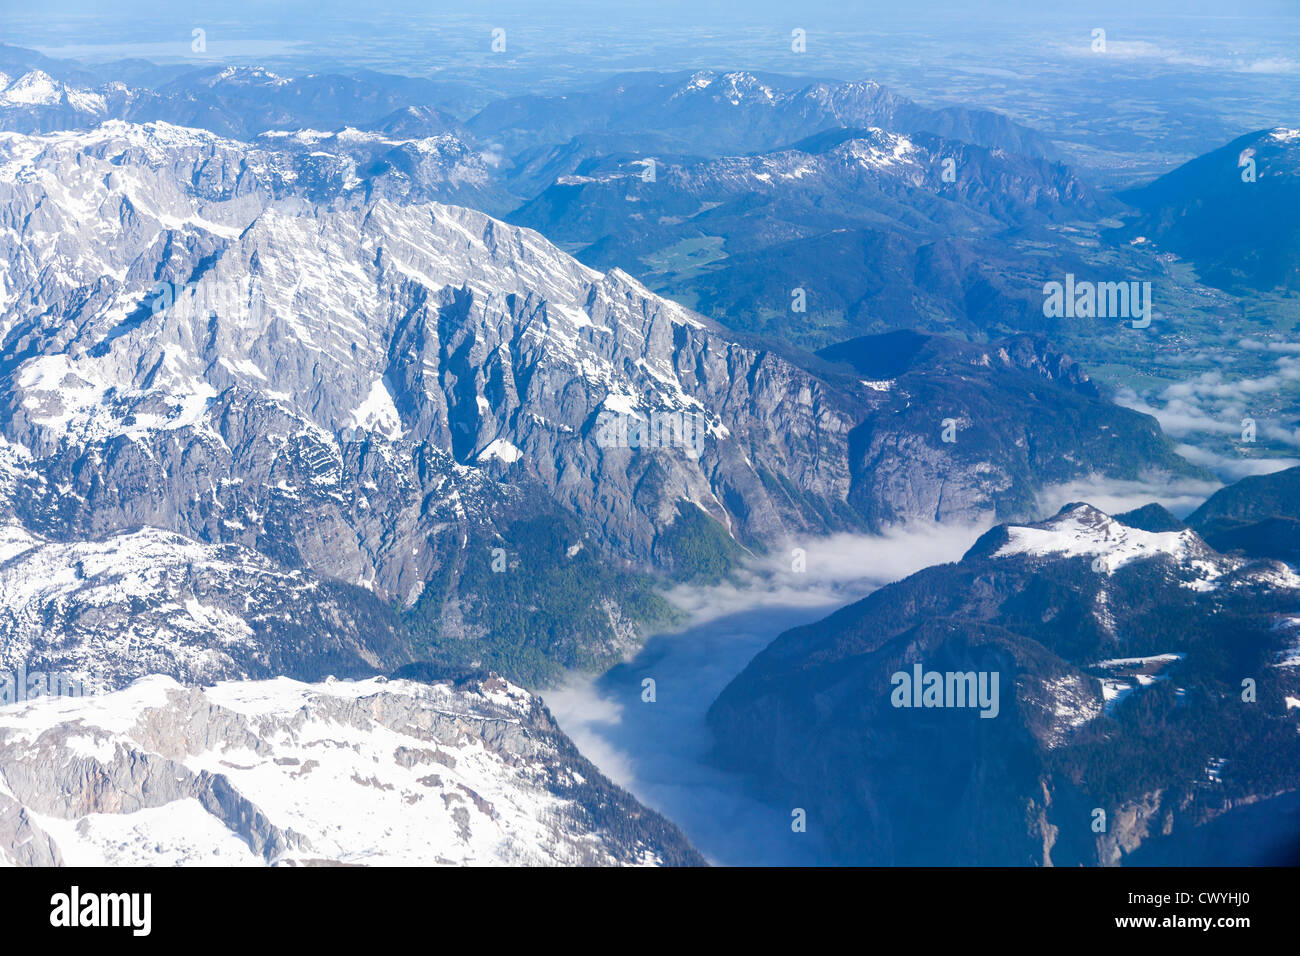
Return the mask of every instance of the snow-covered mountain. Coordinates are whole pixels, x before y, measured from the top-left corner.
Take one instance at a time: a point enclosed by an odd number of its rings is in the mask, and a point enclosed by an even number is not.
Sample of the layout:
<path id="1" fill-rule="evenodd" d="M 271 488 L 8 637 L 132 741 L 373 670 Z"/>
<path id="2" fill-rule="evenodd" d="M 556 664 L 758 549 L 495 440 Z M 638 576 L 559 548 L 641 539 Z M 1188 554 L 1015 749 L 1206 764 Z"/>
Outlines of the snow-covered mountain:
<path id="1" fill-rule="evenodd" d="M 109 67 L 110 81 L 96 78 L 100 71 L 65 61 L 50 60 L 28 51 L 9 48 L 0 51 L 0 127 L 26 133 L 89 128 L 112 119 L 138 123 L 162 122 L 208 130 L 225 137 L 247 140 L 274 129 L 340 128 L 347 125 L 393 134 L 401 127 L 401 138 L 425 138 L 447 133 L 465 139 L 465 130 L 451 115 L 427 104 L 458 102 L 465 91 L 452 84 L 363 72 L 353 75 L 319 74 L 285 77 L 259 66 L 221 66 L 190 69 L 140 67 L 140 62 L 115 65 L 124 75 Z"/>
<path id="2" fill-rule="evenodd" d="M 343 456 L 361 433 L 441 458 L 415 480 L 425 487 L 416 521 L 439 520 L 430 491 L 450 510 L 464 509 L 442 484 L 482 483 L 481 475 L 519 463 L 570 505 L 593 499 L 608 517 L 619 502 L 600 504 L 595 485 L 620 480 L 623 503 L 632 495 L 627 480 L 587 462 L 581 482 L 571 465 L 579 459 L 609 457 L 627 468 L 628 449 L 600 450 L 589 432 L 601 406 L 699 414 L 712 434 L 725 437 L 728 431 L 690 390 L 724 397 L 734 389 L 724 343 L 713 343 L 702 322 L 674 304 L 655 299 L 627 277 L 584 269 L 533 233 L 508 227 L 467 209 L 374 201 L 316 206 L 242 192 L 238 169 L 189 194 L 177 187 L 221 145 L 199 133 L 200 157 L 166 142 L 181 131 L 129 128 L 112 155 L 77 153 L 81 175 L 59 178 L 65 139 L 15 159 L 6 169 L 9 216 L 24 229 L 8 233 L 5 325 L 15 388 L 10 396 L 12 440 L 44 461 L 70 444 L 187 439 L 226 465 L 205 469 L 200 488 L 176 490 L 160 501 L 198 508 L 213 475 L 257 480 L 255 494 L 297 495 L 296 486 L 265 475 L 231 474 L 230 460 L 257 445 L 311 444 L 308 484 L 344 497 L 343 508 L 369 508 L 366 481 L 342 477 Z M 662 500 L 624 530 L 620 543 L 646 557 Z M 722 512 L 699 467 L 693 467 L 665 500 L 700 499 Z M 408 453 L 362 455 L 382 470 L 409 470 Z M 676 335 L 697 338 L 686 374 L 675 366 Z M 251 410 L 300 419 L 282 433 L 269 421 L 241 422 Z M 107 459 L 95 477 L 119 494 L 132 483 L 118 479 Z M 85 244 L 76 240 L 91 210 L 106 225 Z M 851 425 L 846 415 L 829 409 L 820 415 L 841 437 Z M 151 167 L 144 157 L 150 147 L 164 149 L 172 165 Z M 379 587 L 407 597 L 390 569 Z M 424 560 L 403 542 L 401 563 Z M 696 361 L 718 367 L 702 384 Z M 212 523 L 193 514 L 183 533 Z M 755 365 L 761 356 L 741 352 L 734 360 Z M 393 507 L 392 494 L 375 505 Z"/>
<path id="3" fill-rule="evenodd" d="M 279 198 L 295 196 L 322 203 L 338 197 L 387 197 L 407 201 L 448 201 L 501 210 L 512 204 L 493 180 L 493 174 L 480 152 L 452 134 L 405 136 L 348 127 L 332 131 L 313 130 L 267 131 L 247 144 L 209 132 L 162 123 L 134 124 L 112 119 L 88 130 L 61 131 L 33 137 L 1 131 L 10 175 L 54 169 L 71 154 L 88 153 L 99 158 L 110 157 L 125 170 L 138 165 L 156 170 L 161 166 L 189 165 L 194 178 L 179 184 L 184 190 L 207 199 L 226 199 L 251 194 Z"/>
<path id="4" fill-rule="evenodd" d="M 107 101 L 103 95 L 69 86 L 56 80 L 41 70 L 34 70 L 12 78 L 0 72 L 0 108 L 63 107 L 86 114 L 101 115 L 107 111 Z"/>
<path id="5" fill-rule="evenodd" d="M 156 675 L 104 696 L 49 697 L 0 709 L 0 859 L 11 865 L 131 866 L 150 865 L 690 865 L 704 862 L 673 825 L 610 783 L 562 737 L 540 699 L 498 677 L 453 683 L 377 679 L 306 684 L 284 678 L 189 687 Z"/>
<path id="6" fill-rule="evenodd" d="M 164 674 L 189 683 L 283 675 L 319 679 L 329 674 L 368 675 L 410 663 L 410 650 L 390 609 L 369 591 L 300 569 L 287 569 L 257 551 L 236 544 L 207 544 L 149 527 L 92 541 L 53 544 L 32 537 L 5 540 L 0 573 L 0 668 L 11 674 L 23 669 L 59 674 L 102 692 L 148 674 Z M 16 525 L 8 525 L 10 535 L 24 535 Z"/>
<path id="7" fill-rule="evenodd" d="M 295 193 L 303 153 L 263 150 L 178 126 L 110 123 L 87 133 L 0 134 L 0 371 L 6 382 L 0 413 L 11 523 L 47 542 L 97 541 L 151 527 L 206 544 L 235 544 L 411 608 L 436 581 L 432 612 L 443 625 L 461 618 L 440 612 L 496 547 L 529 558 L 534 572 L 574 562 L 689 571 L 703 537 L 762 549 L 800 535 L 1021 509 L 1041 480 L 1183 467 L 1150 419 L 1110 405 L 1051 372 L 1063 362 L 1039 342 L 940 357 L 933 348 L 909 356 L 906 388 L 882 391 L 857 373 L 741 341 L 676 303 L 657 297 L 623 272 L 588 269 L 536 234 L 469 209 L 347 191 L 319 201 Z M 1073 434 L 1082 422 L 1106 421 L 1106 441 L 1093 452 L 1033 458 L 1025 433 Z M 627 646 L 625 592 L 611 580 L 601 601 L 605 647 Z M 559 514 L 577 523 L 544 559 L 519 522 Z M 647 441 L 609 441 L 609 421 L 647 430 Z M 953 448 L 939 441 L 946 419 L 977 438 Z M 310 153 L 312 134 L 266 138 L 294 141 Z"/>
<path id="8" fill-rule="evenodd" d="M 412 115 L 409 122 L 398 116 L 389 125 L 400 133 L 347 127 L 329 132 L 311 129 L 265 131 L 252 142 L 251 153 L 264 150 L 287 154 L 279 161 L 291 168 L 274 193 L 279 196 L 297 195 L 321 202 L 337 197 L 387 198 L 409 202 L 437 201 L 467 205 L 490 212 L 502 212 L 516 203 L 496 182 L 494 169 L 495 159 L 448 131 L 422 136 L 420 117 L 416 111 L 401 111 Z"/>

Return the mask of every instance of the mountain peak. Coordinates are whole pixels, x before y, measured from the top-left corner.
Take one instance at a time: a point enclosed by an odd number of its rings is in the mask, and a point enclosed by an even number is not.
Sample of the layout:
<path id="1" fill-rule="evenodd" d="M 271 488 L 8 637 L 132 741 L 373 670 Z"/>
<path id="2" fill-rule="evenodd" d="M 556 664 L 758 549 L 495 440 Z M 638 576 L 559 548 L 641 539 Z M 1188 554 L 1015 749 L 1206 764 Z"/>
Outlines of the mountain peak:
<path id="1" fill-rule="evenodd" d="M 734 105 L 739 105 L 744 100 L 755 100 L 761 103 L 775 104 L 778 99 L 777 93 L 751 73 L 743 71 L 726 73 L 722 78 L 723 86 L 722 95 Z"/>
<path id="2" fill-rule="evenodd" d="M 1300 129 L 1284 127 L 1275 127 L 1270 132 L 1270 137 L 1277 142 L 1286 143 L 1295 142 L 1300 139 Z"/>
<path id="3" fill-rule="evenodd" d="M 20 105 L 29 106 L 58 104 L 64 88 L 48 74 L 38 69 L 27 72 L 8 84 L 0 95 L 0 101 L 5 105 Z"/>
<path id="4" fill-rule="evenodd" d="M 1049 562 L 1090 556 L 1094 570 L 1108 575 L 1133 562 L 1163 559 L 1175 567 L 1174 575 L 1183 587 L 1202 592 L 1223 586 L 1262 585 L 1273 587 L 1300 588 L 1300 577 L 1278 561 L 1254 561 L 1242 555 L 1218 553 L 1192 528 L 1152 531 L 1129 525 L 1087 503 L 1071 503 L 1047 521 L 1024 525 L 1002 525 L 982 537 L 967 555 L 995 559 L 1021 558 Z"/>
<path id="5" fill-rule="evenodd" d="M 260 66 L 229 66 L 207 77 L 204 82 L 210 87 L 214 87 L 220 84 L 239 85 L 263 85 L 282 86 L 293 82 L 288 78 L 283 77 Z"/>
<path id="6" fill-rule="evenodd" d="M 1090 504 L 1079 502 L 1065 505 L 1053 518 L 1035 524 L 1005 526 L 1006 540 L 990 557 L 997 558 L 1020 556 L 1059 558 L 1063 557 L 1094 556 L 1101 559 L 1106 571 L 1110 572 L 1127 563 L 1164 554 L 1182 561 L 1194 557 L 1209 556 L 1212 552 L 1193 531 L 1148 532 L 1125 525 Z"/>

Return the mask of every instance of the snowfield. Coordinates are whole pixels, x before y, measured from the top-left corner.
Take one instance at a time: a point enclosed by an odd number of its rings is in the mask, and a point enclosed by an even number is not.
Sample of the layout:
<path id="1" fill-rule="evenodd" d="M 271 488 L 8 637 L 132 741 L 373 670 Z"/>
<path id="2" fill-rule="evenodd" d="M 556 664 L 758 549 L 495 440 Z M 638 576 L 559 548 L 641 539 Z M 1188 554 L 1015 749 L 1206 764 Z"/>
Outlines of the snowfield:
<path id="1" fill-rule="evenodd" d="M 581 800 L 596 771 L 557 747 L 548 717 L 530 693 L 498 677 L 458 684 L 376 679 L 309 684 L 287 679 L 225 682 L 206 688 L 184 686 L 167 677 L 151 676 L 111 694 L 78 698 L 48 698 L 0 709 L 0 857 L 10 863 L 61 863 L 71 865 L 252 865 L 319 864 L 438 865 L 655 864 L 663 861 L 650 842 L 618 842 L 597 827 Z"/>

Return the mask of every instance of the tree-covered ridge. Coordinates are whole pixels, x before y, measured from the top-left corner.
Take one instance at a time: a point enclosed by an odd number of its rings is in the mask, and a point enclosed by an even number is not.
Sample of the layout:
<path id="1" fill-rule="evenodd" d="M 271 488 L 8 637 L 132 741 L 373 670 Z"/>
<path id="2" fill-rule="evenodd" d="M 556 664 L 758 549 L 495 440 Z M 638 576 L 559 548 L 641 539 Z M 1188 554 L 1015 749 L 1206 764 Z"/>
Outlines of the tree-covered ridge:
<path id="1" fill-rule="evenodd" d="M 1300 613 L 1300 578 L 1283 564 L 1215 552 L 1191 530 L 1148 531 L 1121 523 L 1085 505 L 1071 505 L 1053 520 L 1032 527 L 1001 526 L 989 532 L 958 563 L 928 568 L 806 627 L 789 631 L 758 656 L 715 702 L 709 716 L 724 761 L 757 774 L 781 799 L 809 800 L 824 787 L 823 819 L 844 862 L 1110 863 L 1176 817 L 1200 823 L 1237 803 L 1300 788 L 1300 740 L 1293 701 L 1300 698 L 1300 672 L 1285 663 L 1297 636 L 1292 622 Z M 890 700 L 891 676 L 918 666 L 940 673 L 997 673 L 1002 691 L 997 719 L 984 720 L 961 708 L 901 709 Z M 1098 808 L 1141 833 L 1090 831 L 1089 814 Z"/>

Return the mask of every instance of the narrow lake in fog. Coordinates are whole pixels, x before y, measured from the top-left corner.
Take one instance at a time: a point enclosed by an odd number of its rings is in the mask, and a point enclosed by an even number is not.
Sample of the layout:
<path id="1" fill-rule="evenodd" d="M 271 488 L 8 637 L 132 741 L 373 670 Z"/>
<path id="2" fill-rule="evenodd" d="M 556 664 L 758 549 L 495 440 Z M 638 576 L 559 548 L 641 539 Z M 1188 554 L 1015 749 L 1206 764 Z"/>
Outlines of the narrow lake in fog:
<path id="1" fill-rule="evenodd" d="M 814 865 L 824 860 L 816 832 L 792 833 L 790 807 L 765 804 L 743 776 L 720 770 L 708 760 L 712 742 L 705 720 L 709 705 L 754 656 L 787 629 L 818 620 L 888 582 L 931 564 L 958 559 L 982 529 L 966 527 L 883 538 L 838 538 L 810 545 L 804 575 L 776 567 L 753 579 L 750 586 L 678 590 L 672 597 L 690 613 L 693 622 L 681 631 L 652 636 L 634 659 L 600 676 L 572 675 L 563 686 L 543 692 L 546 704 L 582 753 L 615 782 L 678 824 L 693 843 L 712 863 L 732 865 Z M 655 702 L 642 701 L 642 680 L 655 680 Z"/>

